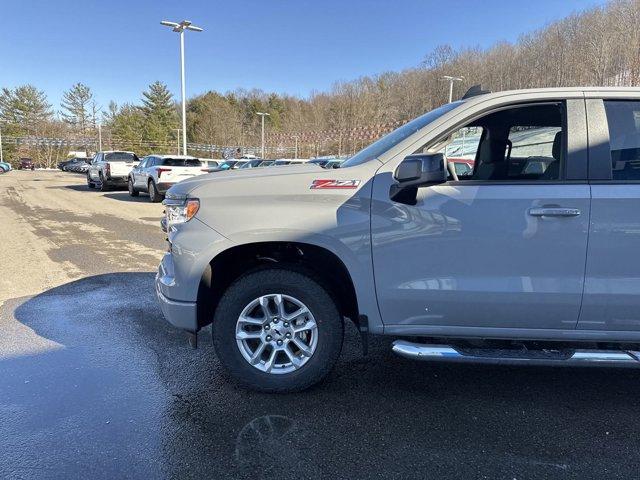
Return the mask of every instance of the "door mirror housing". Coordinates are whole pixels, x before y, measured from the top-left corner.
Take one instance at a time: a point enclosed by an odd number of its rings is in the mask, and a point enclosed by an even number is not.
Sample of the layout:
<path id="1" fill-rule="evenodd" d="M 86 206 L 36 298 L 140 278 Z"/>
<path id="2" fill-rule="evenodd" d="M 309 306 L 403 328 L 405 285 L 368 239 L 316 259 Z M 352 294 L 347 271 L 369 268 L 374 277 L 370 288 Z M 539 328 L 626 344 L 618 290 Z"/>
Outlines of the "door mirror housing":
<path id="1" fill-rule="evenodd" d="M 390 198 L 394 201 L 410 205 L 415 205 L 417 200 L 418 187 L 438 184 L 446 182 L 447 178 L 444 156 L 440 153 L 434 154 L 416 154 L 405 157 L 396 170 L 394 174 L 394 179 L 398 182 L 391 185 L 390 192 Z"/>
<path id="2" fill-rule="evenodd" d="M 394 178 L 402 188 L 423 186 L 433 184 L 445 183 L 447 178 L 443 153 L 435 153 L 433 154 L 416 154 L 405 157 L 396 170 L 394 174 Z"/>

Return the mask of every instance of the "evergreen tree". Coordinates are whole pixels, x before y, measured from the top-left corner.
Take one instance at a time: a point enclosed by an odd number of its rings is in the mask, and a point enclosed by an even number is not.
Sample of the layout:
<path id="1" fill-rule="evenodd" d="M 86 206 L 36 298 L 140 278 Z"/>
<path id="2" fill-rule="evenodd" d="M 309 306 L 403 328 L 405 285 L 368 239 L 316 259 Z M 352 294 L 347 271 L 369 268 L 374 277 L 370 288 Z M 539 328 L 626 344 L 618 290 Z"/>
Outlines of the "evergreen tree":
<path id="1" fill-rule="evenodd" d="M 149 152 L 149 150 L 141 147 L 142 136 L 145 120 L 144 116 L 140 108 L 127 104 L 119 107 L 112 101 L 109 106 L 109 113 L 107 116 L 108 127 L 109 127 L 114 148 L 116 148 L 134 151 L 141 155 Z"/>
<path id="2" fill-rule="evenodd" d="M 173 138 L 172 130 L 174 129 L 177 123 L 177 118 L 175 106 L 171 94 L 166 85 L 158 81 L 150 85 L 147 91 L 143 92 L 142 105 L 140 109 L 144 116 L 144 139 L 150 142 L 165 143 Z"/>
<path id="3" fill-rule="evenodd" d="M 47 102 L 47 98 L 44 92 L 31 85 L 23 85 L 13 89 L 3 88 L 0 92 L 0 120 L 4 123 L 10 126 L 11 130 L 16 133 L 20 133 L 35 134 L 44 123 L 51 119 L 52 114 L 51 105 Z"/>
<path id="4" fill-rule="evenodd" d="M 88 86 L 81 83 L 77 83 L 71 87 L 68 91 L 64 92 L 61 104 L 63 110 L 61 113 L 63 120 L 68 123 L 81 132 L 85 132 L 91 123 L 91 106 L 93 102 L 93 94 Z"/>

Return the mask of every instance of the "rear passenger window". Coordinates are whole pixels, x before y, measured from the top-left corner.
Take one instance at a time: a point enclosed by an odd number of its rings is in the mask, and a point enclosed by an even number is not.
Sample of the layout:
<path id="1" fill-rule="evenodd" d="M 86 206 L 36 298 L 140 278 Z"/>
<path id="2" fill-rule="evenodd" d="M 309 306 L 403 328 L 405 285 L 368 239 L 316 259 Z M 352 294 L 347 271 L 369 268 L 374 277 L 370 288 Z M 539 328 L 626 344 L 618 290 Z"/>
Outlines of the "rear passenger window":
<path id="1" fill-rule="evenodd" d="M 162 162 L 162 166 L 173 166 L 177 167 L 188 166 L 201 166 L 201 161 L 195 158 L 190 159 L 174 158 L 164 158 Z"/>
<path id="2" fill-rule="evenodd" d="M 613 180 L 640 180 L 640 101 L 604 101 L 609 131 Z"/>

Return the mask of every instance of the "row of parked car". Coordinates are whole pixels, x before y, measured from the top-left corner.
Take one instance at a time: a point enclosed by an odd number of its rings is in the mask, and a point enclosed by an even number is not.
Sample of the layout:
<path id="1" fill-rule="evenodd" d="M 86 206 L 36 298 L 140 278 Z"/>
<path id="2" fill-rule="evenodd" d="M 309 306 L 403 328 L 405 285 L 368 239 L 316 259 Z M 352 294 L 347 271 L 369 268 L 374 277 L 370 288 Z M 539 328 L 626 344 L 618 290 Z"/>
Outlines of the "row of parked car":
<path id="1" fill-rule="evenodd" d="M 35 170 L 36 166 L 32 159 L 28 158 L 21 158 L 18 163 L 18 170 Z M 0 174 L 5 173 L 13 169 L 10 163 L 2 161 L 0 161 Z"/>
<path id="2" fill-rule="evenodd" d="M 267 160 L 251 156 L 227 160 L 218 160 L 198 158 L 193 156 L 152 154 L 139 159 L 135 153 L 126 151 L 103 151 L 97 153 L 92 159 L 82 158 L 73 158 L 57 164 L 60 170 L 85 174 L 88 188 L 93 189 L 98 188 L 103 191 L 121 187 L 127 187 L 130 195 L 135 198 L 142 192 L 147 193 L 151 202 L 160 202 L 169 188 L 179 181 L 199 175 L 228 170 L 258 168 L 269 168 L 294 164 L 314 164 L 326 168 L 337 168 L 343 160 L 338 158 L 290 159 Z"/>

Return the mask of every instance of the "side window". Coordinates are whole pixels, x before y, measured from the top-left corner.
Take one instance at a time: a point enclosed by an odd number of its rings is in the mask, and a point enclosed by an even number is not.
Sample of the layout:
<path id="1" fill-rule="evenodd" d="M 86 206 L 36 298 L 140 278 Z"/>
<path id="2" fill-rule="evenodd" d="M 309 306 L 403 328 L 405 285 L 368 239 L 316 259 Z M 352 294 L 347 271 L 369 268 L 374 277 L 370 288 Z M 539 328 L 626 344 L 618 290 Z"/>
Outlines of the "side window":
<path id="1" fill-rule="evenodd" d="M 511 152 L 508 173 L 510 177 L 525 176 L 542 176 L 547 170 L 560 156 L 558 151 L 554 157 L 554 142 L 557 136 L 562 130 L 561 125 L 555 126 L 515 125 L 510 127 L 508 139 L 510 143 Z"/>
<path id="2" fill-rule="evenodd" d="M 564 160 L 566 124 L 564 117 L 564 103 L 540 103 L 506 108 L 487 114 L 455 132 L 447 140 L 447 146 L 441 150 L 453 165 L 460 180 L 493 181 L 552 181 L 561 179 L 561 167 Z"/>
<path id="3" fill-rule="evenodd" d="M 138 166 L 138 169 L 142 169 L 145 168 L 149 159 L 149 157 L 143 157 L 140 162 Z"/>
<path id="4" fill-rule="evenodd" d="M 447 159 L 448 163 L 452 164 L 458 177 L 470 177 L 473 173 L 473 169 L 478 148 L 483 131 L 483 127 L 478 126 L 460 128 L 452 134 L 447 145 L 441 151 Z"/>
<path id="5" fill-rule="evenodd" d="M 640 180 L 640 101 L 621 101 L 613 100 L 604 102 L 609 131 L 613 180 Z"/>

